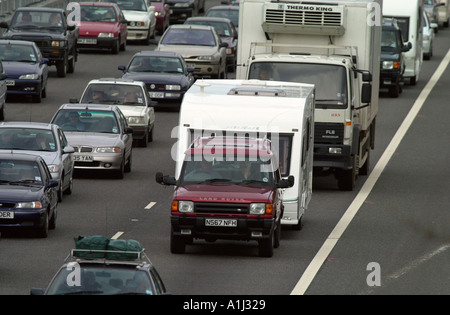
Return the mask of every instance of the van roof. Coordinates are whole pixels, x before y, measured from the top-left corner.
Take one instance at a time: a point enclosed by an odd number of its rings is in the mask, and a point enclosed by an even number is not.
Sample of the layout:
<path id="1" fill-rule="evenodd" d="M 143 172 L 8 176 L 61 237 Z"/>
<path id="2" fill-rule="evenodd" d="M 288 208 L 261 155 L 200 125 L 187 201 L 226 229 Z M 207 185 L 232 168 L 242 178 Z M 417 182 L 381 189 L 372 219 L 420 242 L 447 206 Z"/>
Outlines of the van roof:
<path id="1" fill-rule="evenodd" d="M 235 137 L 197 137 L 192 143 L 189 149 L 184 154 L 191 155 L 229 155 L 227 154 L 246 156 L 272 156 L 271 144 L 270 140 L 263 138 Z"/>

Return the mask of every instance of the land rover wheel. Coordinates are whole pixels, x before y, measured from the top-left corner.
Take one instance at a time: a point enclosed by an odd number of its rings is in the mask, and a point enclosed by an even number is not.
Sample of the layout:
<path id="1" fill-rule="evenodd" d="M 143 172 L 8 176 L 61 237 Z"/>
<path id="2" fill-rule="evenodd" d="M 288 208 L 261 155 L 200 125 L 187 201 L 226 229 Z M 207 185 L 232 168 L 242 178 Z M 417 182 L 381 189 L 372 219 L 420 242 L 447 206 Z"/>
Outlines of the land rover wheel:
<path id="1" fill-rule="evenodd" d="M 272 233 L 268 238 L 264 239 L 258 241 L 259 249 L 259 256 L 262 257 L 271 257 L 273 256 L 274 240 L 274 236 Z"/>
<path id="2" fill-rule="evenodd" d="M 182 237 L 175 235 L 174 234 L 173 230 L 172 228 L 170 242 L 170 247 L 171 253 L 176 254 L 181 254 L 185 253 L 185 247 L 186 245 L 185 241 Z"/>
<path id="3" fill-rule="evenodd" d="M 75 60 L 73 56 L 68 60 L 68 67 L 67 72 L 70 73 L 74 73 L 75 69 Z"/>
<path id="4" fill-rule="evenodd" d="M 281 232 L 281 221 L 280 219 L 276 225 L 276 228 L 274 232 L 274 242 L 273 246 L 274 248 L 278 248 L 280 246 Z"/>

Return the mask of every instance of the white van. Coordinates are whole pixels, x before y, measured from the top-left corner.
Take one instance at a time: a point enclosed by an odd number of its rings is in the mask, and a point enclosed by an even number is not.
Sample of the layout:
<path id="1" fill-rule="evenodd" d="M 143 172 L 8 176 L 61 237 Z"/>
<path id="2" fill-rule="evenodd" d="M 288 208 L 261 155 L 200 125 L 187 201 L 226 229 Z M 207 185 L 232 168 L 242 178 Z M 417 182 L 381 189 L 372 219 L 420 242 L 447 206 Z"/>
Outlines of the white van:
<path id="1" fill-rule="evenodd" d="M 405 53 L 406 67 L 404 77 L 409 80 L 410 85 L 415 85 L 418 80 L 423 60 L 423 0 L 383 0 L 383 16 L 396 18 L 399 26 L 401 28 L 405 43 L 409 42 L 413 45 L 409 51 Z"/>
<path id="2" fill-rule="evenodd" d="M 449 1 L 450 0 L 438 0 L 439 4 L 440 4 L 438 7 L 438 24 L 442 24 L 445 27 L 449 27 L 450 12 Z"/>
<path id="3" fill-rule="evenodd" d="M 179 178 L 186 150 L 195 138 L 201 137 L 220 136 L 266 138 L 270 139 L 274 147 L 278 149 L 279 165 L 282 178 L 292 175 L 296 178 L 294 185 L 283 193 L 284 212 L 281 223 L 301 229 L 301 220 L 311 198 L 312 192 L 313 153 L 314 147 L 314 85 L 310 84 L 252 80 L 223 80 L 199 80 L 186 92 L 180 108 L 178 132 L 171 135 L 178 138 L 177 142 L 172 149 L 172 155 L 176 162 L 175 178 Z"/>

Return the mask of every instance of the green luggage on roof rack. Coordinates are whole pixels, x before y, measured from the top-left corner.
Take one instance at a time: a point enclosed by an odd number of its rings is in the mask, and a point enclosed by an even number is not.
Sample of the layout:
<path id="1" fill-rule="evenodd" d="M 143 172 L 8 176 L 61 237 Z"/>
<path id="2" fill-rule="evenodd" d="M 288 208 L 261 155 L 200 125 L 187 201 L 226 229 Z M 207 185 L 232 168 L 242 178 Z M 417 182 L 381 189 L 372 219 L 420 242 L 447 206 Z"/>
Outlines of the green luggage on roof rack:
<path id="1" fill-rule="evenodd" d="M 72 252 L 72 256 L 79 258 L 85 258 L 90 259 L 101 258 L 111 260 L 132 260 L 141 259 L 144 249 L 138 241 L 130 239 L 129 240 L 121 239 L 112 239 L 98 235 L 92 236 L 79 236 L 73 240 L 75 240 L 75 248 Z"/>

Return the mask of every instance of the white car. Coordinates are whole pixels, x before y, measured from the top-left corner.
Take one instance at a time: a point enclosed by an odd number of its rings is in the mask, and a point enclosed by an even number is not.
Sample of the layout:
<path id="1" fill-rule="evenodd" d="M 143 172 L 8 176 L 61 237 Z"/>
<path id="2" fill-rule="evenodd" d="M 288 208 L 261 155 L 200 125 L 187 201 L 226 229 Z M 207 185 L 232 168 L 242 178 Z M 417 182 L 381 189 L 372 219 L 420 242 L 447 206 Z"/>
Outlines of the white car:
<path id="1" fill-rule="evenodd" d="M 150 0 L 102 0 L 102 2 L 114 2 L 119 6 L 128 22 L 128 30 L 127 41 L 142 41 L 147 45 L 149 39 L 155 39 L 156 23 L 155 7 L 151 4 Z"/>
<path id="2" fill-rule="evenodd" d="M 142 147 L 146 147 L 148 142 L 153 141 L 153 135 L 155 120 L 155 116 L 154 105 L 151 101 L 148 91 L 144 82 L 127 79 L 96 79 L 90 81 L 83 92 L 80 103 L 87 104 L 94 104 L 117 105 L 127 120 L 128 124 L 133 130 L 133 140 L 136 140 Z"/>
<path id="3" fill-rule="evenodd" d="M 423 55 L 424 59 L 428 60 L 432 58 L 433 52 L 433 43 L 435 35 L 435 30 L 438 26 L 437 23 L 432 23 L 425 12 L 424 11 L 423 18 Z"/>

